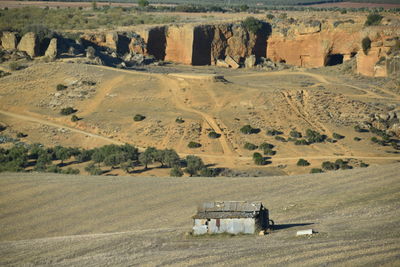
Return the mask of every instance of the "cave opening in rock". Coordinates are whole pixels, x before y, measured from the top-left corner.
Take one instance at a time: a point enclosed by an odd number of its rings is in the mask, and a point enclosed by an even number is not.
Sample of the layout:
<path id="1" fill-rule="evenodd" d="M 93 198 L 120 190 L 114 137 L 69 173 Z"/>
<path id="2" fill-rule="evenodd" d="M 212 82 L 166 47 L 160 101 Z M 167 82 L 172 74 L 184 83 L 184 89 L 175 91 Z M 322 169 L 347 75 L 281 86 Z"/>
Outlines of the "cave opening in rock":
<path id="1" fill-rule="evenodd" d="M 327 66 L 332 66 L 340 64 L 344 63 L 343 62 L 343 54 L 331 54 L 327 56 L 326 65 Z"/>
<path id="2" fill-rule="evenodd" d="M 351 52 L 350 57 L 352 58 L 356 56 L 357 54 L 357 52 Z"/>

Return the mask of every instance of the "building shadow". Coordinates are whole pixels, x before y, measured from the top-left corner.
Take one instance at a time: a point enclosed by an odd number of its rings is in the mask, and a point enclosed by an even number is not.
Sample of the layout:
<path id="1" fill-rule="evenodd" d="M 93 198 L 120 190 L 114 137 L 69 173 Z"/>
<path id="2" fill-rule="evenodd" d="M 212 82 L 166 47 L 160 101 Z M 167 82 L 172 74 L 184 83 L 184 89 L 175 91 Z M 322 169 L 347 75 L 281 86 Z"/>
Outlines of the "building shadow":
<path id="1" fill-rule="evenodd" d="M 303 226 L 312 225 L 315 223 L 296 223 L 292 224 L 276 224 L 273 226 L 273 230 L 281 230 L 290 228 L 294 227 Z"/>

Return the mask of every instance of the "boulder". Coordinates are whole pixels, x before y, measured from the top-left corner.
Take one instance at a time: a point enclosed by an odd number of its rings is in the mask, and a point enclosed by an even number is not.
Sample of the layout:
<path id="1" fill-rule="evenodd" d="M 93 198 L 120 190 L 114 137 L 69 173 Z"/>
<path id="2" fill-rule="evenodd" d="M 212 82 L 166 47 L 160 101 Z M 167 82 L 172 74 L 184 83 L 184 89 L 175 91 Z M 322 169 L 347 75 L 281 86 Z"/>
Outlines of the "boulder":
<path id="1" fill-rule="evenodd" d="M 146 55 L 147 53 L 147 49 L 146 44 L 143 38 L 140 36 L 136 34 L 132 34 L 131 39 L 129 45 L 129 51 L 136 54 L 142 54 Z"/>
<path id="2" fill-rule="evenodd" d="M 38 51 L 39 47 L 38 46 L 38 42 L 36 34 L 32 32 L 29 32 L 24 35 L 19 43 L 17 48 L 21 51 L 25 51 L 30 57 L 34 57 L 38 55 Z"/>
<path id="3" fill-rule="evenodd" d="M 94 59 L 95 57 L 96 52 L 94 48 L 91 46 L 89 46 L 86 50 L 86 57 L 90 59 Z"/>
<path id="4" fill-rule="evenodd" d="M 50 42 L 48 47 L 45 53 L 45 56 L 51 58 L 49 59 L 54 59 L 56 58 L 58 54 L 57 45 L 57 38 L 52 38 Z"/>
<path id="5" fill-rule="evenodd" d="M 216 66 L 220 67 L 224 67 L 229 68 L 229 64 L 226 63 L 226 61 L 219 59 L 216 61 Z"/>
<path id="6" fill-rule="evenodd" d="M 14 32 L 3 32 L 1 39 L 1 43 L 4 50 L 15 50 L 17 47 L 18 41 L 17 34 Z"/>
<path id="7" fill-rule="evenodd" d="M 238 69 L 240 66 L 232 57 L 228 56 L 226 56 L 225 61 L 230 67 L 234 69 Z"/>
<path id="8" fill-rule="evenodd" d="M 252 55 L 248 57 L 245 60 L 245 67 L 248 68 L 253 68 L 256 64 L 256 59 L 255 55 Z"/>
<path id="9" fill-rule="evenodd" d="M 117 33 L 115 32 L 111 32 L 113 33 L 107 33 L 105 37 L 105 40 L 106 46 L 115 50 L 117 50 L 118 46 L 119 37 Z"/>

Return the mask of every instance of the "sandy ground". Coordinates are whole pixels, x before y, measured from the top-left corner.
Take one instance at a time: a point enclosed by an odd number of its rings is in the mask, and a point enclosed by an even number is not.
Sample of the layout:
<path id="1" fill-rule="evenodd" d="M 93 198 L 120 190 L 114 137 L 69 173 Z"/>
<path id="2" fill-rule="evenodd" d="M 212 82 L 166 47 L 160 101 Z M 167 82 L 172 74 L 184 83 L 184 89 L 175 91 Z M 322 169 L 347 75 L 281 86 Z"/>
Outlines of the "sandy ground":
<path id="1" fill-rule="evenodd" d="M 70 63 L 36 63 L 25 69 L 3 78 L 0 101 L 0 121 L 10 127 L 3 133 L 13 136 L 20 132 L 29 133 L 26 142 L 39 142 L 48 145 L 82 146 L 88 148 L 111 143 L 121 144 L 127 142 L 141 148 L 152 146 L 159 148 L 174 148 L 183 156 L 190 154 L 200 155 L 207 163 L 220 167 L 244 169 L 255 168 L 261 169 L 272 168 L 288 174 L 306 173 L 326 160 L 335 160 L 339 158 L 356 160 L 355 167 L 361 161 L 371 164 L 397 162 L 400 158 L 390 147 L 384 147 L 373 144 L 369 141 L 373 135 L 369 133 L 356 133 L 353 127 L 364 120 L 372 113 L 379 113 L 399 104 L 400 96 L 381 85 L 388 81 L 378 79 L 356 78 L 349 75 L 338 75 L 331 69 L 318 71 L 297 69 L 274 72 L 223 69 L 214 67 L 196 67 L 175 65 L 141 71 L 127 70 Z M 330 136 L 336 131 L 346 137 L 336 143 L 315 144 L 308 146 L 297 146 L 290 142 L 281 142 L 266 134 L 267 130 L 276 129 L 284 132 L 283 137 L 288 138 L 292 128 L 303 133 L 309 128 Z M 252 162 L 252 152 L 242 147 L 247 141 L 258 145 L 264 142 L 273 143 L 277 152 L 270 160 L 271 165 L 256 167 Z M 59 115 L 61 108 L 70 106 L 79 111 L 75 114 L 83 120 L 71 123 L 70 116 Z M 240 128 L 247 123 L 260 130 L 259 134 L 245 135 L 240 132 Z M 310 167 L 300 168 L 295 164 L 300 157 L 311 162 Z M 191 149 L 186 146 L 191 140 L 202 144 L 201 148 Z M 141 122 L 133 122 L 134 114 L 143 114 L 147 118 Z M 69 86 L 66 91 L 56 92 L 56 85 L 61 83 Z M 220 138 L 212 139 L 207 136 L 211 130 L 221 134 Z M 153 169 L 160 175 L 168 175 L 168 170 Z M 176 117 L 182 117 L 185 122 L 181 124 L 175 122 Z M 96 82 L 93 86 L 81 85 L 86 81 Z M 353 141 L 354 136 L 362 138 L 359 142 Z M 225 80 L 214 79 L 221 75 Z M 45 77 L 52 77 L 51 82 Z"/>
<path id="2" fill-rule="evenodd" d="M 398 266 L 400 262 L 400 213 L 399 208 L 400 188 L 399 163 L 369 168 L 310 175 L 256 178 L 153 178 L 68 176 L 45 174 L 0 174 L 0 266 L 40 265 L 63 266 L 125 266 L 130 265 L 153 266 L 235 265 L 312 266 L 328 265 L 337 266 Z M 197 204 L 208 200 L 261 200 L 270 210 L 270 215 L 277 225 L 276 230 L 265 236 L 223 236 L 193 237 L 187 234 L 191 229 L 191 216 L 195 213 Z M 296 231 L 311 228 L 319 232 L 311 237 L 295 237 Z"/>

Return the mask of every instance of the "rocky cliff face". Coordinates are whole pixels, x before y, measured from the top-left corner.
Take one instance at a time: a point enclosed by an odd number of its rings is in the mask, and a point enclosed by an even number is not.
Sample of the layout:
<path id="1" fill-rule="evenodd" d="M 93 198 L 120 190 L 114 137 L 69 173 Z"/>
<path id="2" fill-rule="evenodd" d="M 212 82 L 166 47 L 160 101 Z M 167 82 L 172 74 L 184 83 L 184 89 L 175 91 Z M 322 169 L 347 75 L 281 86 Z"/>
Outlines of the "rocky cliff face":
<path id="1" fill-rule="evenodd" d="M 387 26 L 362 28 L 364 27 L 351 21 L 329 23 L 310 20 L 306 21 L 283 22 L 272 27 L 265 22 L 263 30 L 256 34 L 248 30 L 240 23 L 231 23 L 200 25 L 189 24 L 179 25 L 150 27 L 134 32 L 113 32 L 85 34 L 76 42 L 72 40 L 57 40 L 53 40 L 51 51 L 52 56 L 60 54 L 56 47 L 66 47 L 62 50 L 92 47 L 106 51 L 111 58 L 123 60 L 134 57 L 134 55 L 152 56 L 156 59 L 191 65 L 209 65 L 228 66 L 236 68 L 242 66 L 252 67 L 257 62 L 265 61 L 265 57 L 275 62 L 283 62 L 290 65 L 305 67 L 319 67 L 339 64 L 355 56 L 357 57 L 357 72 L 363 75 L 378 77 L 392 75 L 399 72 L 399 53 L 393 53 L 393 47 L 399 46 L 400 28 Z M 17 48 L 22 51 L 26 51 L 32 58 L 41 54 L 37 51 L 46 51 L 38 41 L 34 33 L 27 33 L 18 44 L 17 34 L 10 32 L 4 32 L 1 36 L 2 47 L 6 50 L 13 50 Z M 363 53 L 362 40 L 367 36 L 372 40 L 371 47 L 367 53 Z"/>

